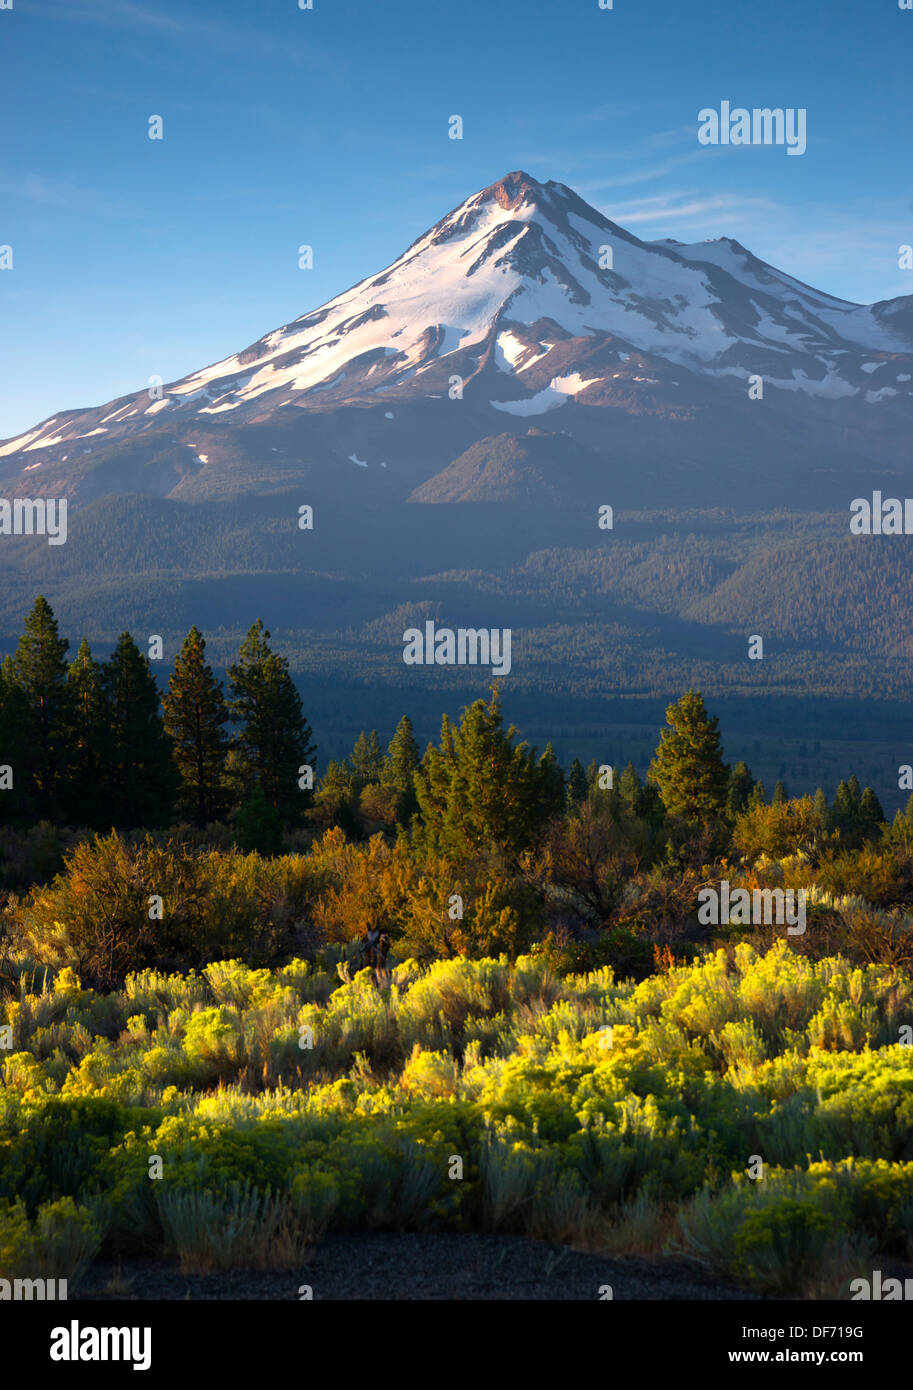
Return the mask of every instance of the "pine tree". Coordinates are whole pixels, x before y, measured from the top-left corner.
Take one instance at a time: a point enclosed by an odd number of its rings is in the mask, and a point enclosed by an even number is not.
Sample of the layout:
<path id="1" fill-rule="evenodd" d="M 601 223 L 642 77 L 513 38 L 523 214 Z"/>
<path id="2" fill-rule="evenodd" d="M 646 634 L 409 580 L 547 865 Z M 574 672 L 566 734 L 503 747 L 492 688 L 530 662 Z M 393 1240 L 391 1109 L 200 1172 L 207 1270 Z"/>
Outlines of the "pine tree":
<path id="1" fill-rule="evenodd" d="M 688 821 L 709 824 L 719 819 L 724 812 L 730 772 L 722 758 L 717 717 L 708 717 L 701 694 L 692 690 L 666 709 L 666 720 L 671 727 L 661 731 L 660 741 L 648 775 L 657 787 L 666 810 Z"/>
<path id="2" fill-rule="evenodd" d="M 111 711 L 105 692 L 101 665 L 93 659 L 88 641 L 83 637 L 76 656 L 67 671 L 68 710 L 67 717 L 67 735 L 69 766 L 67 790 L 68 815 L 72 822 L 104 829 L 107 812 L 105 784 L 111 722 Z"/>
<path id="3" fill-rule="evenodd" d="M 0 765 L 4 770 L 2 774 L 3 787 L 0 791 L 0 824 L 26 824 L 36 818 L 36 800 L 35 789 L 31 779 L 31 766 L 28 754 L 28 725 L 29 709 L 25 694 L 17 679 L 12 657 L 7 656 L 0 666 Z"/>
<path id="4" fill-rule="evenodd" d="M 779 779 L 775 785 L 772 800 L 772 805 L 784 805 L 789 799 L 787 789 L 784 783 Z"/>
<path id="5" fill-rule="evenodd" d="M 635 817 L 639 814 L 642 785 L 640 776 L 630 759 L 618 780 L 618 791 L 621 803 L 626 813 L 631 817 Z"/>
<path id="6" fill-rule="evenodd" d="M 331 817 L 332 823 L 340 827 L 350 839 L 356 840 L 361 837 L 361 826 L 357 816 L 358 794 L 353 774 L 345 761 L 330 760 L 320 782 L 316 799 L 321 809 Z"/>
<path id="7" fill-rule="evenodd" d="M 106 777 L 110 819 L 117 828 L 151 827 L 164 823 L 171 813 L 177 789 L 177 778 L 160 711 L 160 694 L 148 658 L 140 652 L 130 633 L 123 631 L 109 660 L 102 667 L 103 688 L 110 707 L 111 722 Z"/>
<path id="8" fill-rule="evenodd" d="M 238 810 L 235 820 L 238 847 L 245 853 L 256 852 L 266 857 L 280 854 L 282 847 L 282 826 L 279 812 L 267 799 L 260 785 L 254 782 L 249 796 Z"/>
<path id="9" fill-rule="evenodd" d="M 66 742 L 67 698 L 65 657 L 69 643 L 60 637 L 52 609 L 44 596 L 38 596 L 29 614 L 13 660 L 14 681 L 24 695 L 25 707 L 23 782 L 33 790 L 35 812 L 39 818 L 57 819 L 61 817 L 68 770 Z"/>
<path id="10" fill-rule="evenodd" d="M 535 769 L 534 782 L 535 789 L 532 807 L 533 814 L 541 818 L 543 824 L 558 814 L 563 807 L 566 799 L 566 790 L 564 773 L 549 739 Z"/>
<path id="11" fill-rule="evenodd" d="M 896 812 L 892 824 L 890 834 L 890 840 L 892 844 L 902 846 L 909 850 L 913 850 L 913 794 L 907 800 L 905 808 Z"/>
<path id="12" fill-rule="evenodd" d="M 453 725 L 445 712 L 442 717 L 440 738 L 438 748 L 431 744 L 427 746 L 415 779 L 416 794 L 425 828 L 426 837 L 430 845 L 439 845 L 452 781 L 456 772 L 456 757 Z"/>
<path id="13" fill-rule="evenodd" d="M 884 811 L 876 794 L 872 788 L 866 787 L 861 796 L 859 808 L 859 816 L 860 820 L 867 830 L 877 830 L 885 820 Z"/>
<path id="14" fill-rule="evenodd" d="M 176 659 L 167 694 L 163 697 L 164 727 L 172 745 L 174 760 L 181 779 L 180 804 L 202 829 L 225 809 L 225 772 L 228 741 L 224 726 L 229 718 L 222 686 L 205 660 L 205 639 L 194 625 L 188 634 Z"/>
<path id="15" fill-rule="evenodd" d="M 564 803 L 563 775 L 550 745 L 540 758 L 524 743 L 515 743 L 517 731 L 512 726 L 504 731 L 499 694 L 495 688 L 490 703 L 479 700 L 463 711 L 459 727 L 454 730 L 444 716 L 440 748 L 427 750 L 415 787 L 431 845 L 447 856 L 458 859 L 496 849 L 513 858 L 534 842 L 549 820 L 560 811 Z"/>
<path id="16" fill-rule="evenodd" d="M 229 669 L 232 717 L 241 726 L 235 737 L 238 772 L 246 797 L 254 785 L 259 785 L 268 801 L 286 822 L 297 820 L 313 798 L 311 792 L 300 788 L 301 767 L 314 765 L 315 748 L 311 741 L 312 731 L 303 714 L 301 700 L 289 673 L 287 660 L 272 652 L 269 646 L 270 635 L 260 619 L 249 630 L 241 646 L 238 662 Z"/>
<path id="17" fill-rule="evenodd" d="M 832 819 L 834 823 L 842 832 L 851 828 L 855 822 L 857 805 L 848 782 L 842 780 L 838 785 L 835 794 L 832 812 Z"/>
<path id="18" fill-rule="evenodd" d="M 571 805 L 579 805 L 586 799 L 588 791 L 586 772 L 580 760 L 575 757 L 570 765 L 567 782 L 568 800 Z"/>
<path id="19" fill-rule="evenodd" d="M 351 771 L 359 793 L 367 785 L 381 782 L 384 770 L 384 753 L 375 729 L 368 734 L 361 731 L 346 761 Z"/>
<path id="20" fill-rule="evenodd" d="M 763 782 L 758 780 L 753 787 L 748 800 L 748 804 L 749 808 L 754 808 L 766 805 L 766 790 Z"/>
<path id="21" fill-rule="evenodd" d="M 358 791 L 353 774 L 345 761 L 330 760 L 319 786 L 320 798 L 333 805 L 352 804 L 357 800 Z"/>
<path id="22" fill-rule="evenodd" d="M 745 762 L 740 760 L 733 769 L 730 778 L 727 796 L 727 806 L 730 816 L 734 817 L 740 814 L 747 808 L 755 782 L 750 770 Z"/>
<path id="23" fill-rule="evenodd" d="M 388 746 L 384 777 L 396 790 L 398 795 L 397 810 L 397 821 L 401 824 L 407 824 L 418 811 L 418 801 L 415 790 L 415 776 L 420 764 L 420 755 L 410 719 L 405 714 L 401 719 Z"/>

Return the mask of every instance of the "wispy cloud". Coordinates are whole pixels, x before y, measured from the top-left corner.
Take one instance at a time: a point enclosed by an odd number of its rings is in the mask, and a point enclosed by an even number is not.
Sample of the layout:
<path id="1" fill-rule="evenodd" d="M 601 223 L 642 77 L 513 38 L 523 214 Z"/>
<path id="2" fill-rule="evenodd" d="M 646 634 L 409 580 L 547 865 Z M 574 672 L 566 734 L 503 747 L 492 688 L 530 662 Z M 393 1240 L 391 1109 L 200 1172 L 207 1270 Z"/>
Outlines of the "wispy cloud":
<path id="1" fill-rule="evenodd" d="M 645 149 L 660 148 L 694 142 L 696 137 L 697 122 L 691 124 L 678 126 L 668 130 L 658 132 L 643 137 L 641 143 Z"/>
<path id="2" fill-rule="evenodd" d="M 652 197 L 632 200 L 622 203 L 603 204 L 600 210 L 613 220 L 624 225 L 666 221 L 691 221 L 705 218 L 711 213 L 715 217 L 741 215 L 749 211 L 770 210 L 777 206 L 771 200 L 761 197 L 748 197 L 726 194 L 703 196 L 693 193 L 673 192 Z"/>
<path id="3" fill-rule="evenodd" d="M 261 57 L 288 65 L 319 69 L 339 76 L 338 64 L 302 30 L 302 43 L 296 44 L 291 38 L 272 33 L 256 23 L 257 9 L 252 7 L 253 24 L 238 25 L 210 16 L 203 16 L 189 9 L 178 13 L 125 0 L 81 0 L 63 5 L 36 0 L 29 8 L 29 13 L 50 21 L 119 29 L 133 36 L 145 33 L 155 35 L 157 39 L 205 44 L 209 48 L 253 59 Z"/>
<path id="4" fill-rule="evenodd" d="M 575 186 L 580 193 L 595 192 L 615 187 L 623 187 L 639 183 L 652 182 L 666 178 L 682 166 L 690 164 L 698 160 L 706 160 L 708 151 L 703 149 L 695 149 L 657 165 L 646 168 L 640 168 L 595 179 L 581 181 Z"/>
<path id="5" fill-rule="evenodd" d="M 588 122 L 619 121 L 629 121 L 635 114 L 651 109 L 648 103 L 633 103 L 629 101 L 606 102 L 579 114 L 579 119 Z"/>
<path id="6" fill-rule="evenodd" d="M 139 215 L 135 206 L 127 201 L 113 198 L 67 180 L 49 179 L 44 176 L 30 173 L 16 179 L 0 178 L 0 195 L 15 201 L 20 200 L 32 205 L 47 209 L 64 209 L 70 212 L 101 216 L 131 218 Z"/>

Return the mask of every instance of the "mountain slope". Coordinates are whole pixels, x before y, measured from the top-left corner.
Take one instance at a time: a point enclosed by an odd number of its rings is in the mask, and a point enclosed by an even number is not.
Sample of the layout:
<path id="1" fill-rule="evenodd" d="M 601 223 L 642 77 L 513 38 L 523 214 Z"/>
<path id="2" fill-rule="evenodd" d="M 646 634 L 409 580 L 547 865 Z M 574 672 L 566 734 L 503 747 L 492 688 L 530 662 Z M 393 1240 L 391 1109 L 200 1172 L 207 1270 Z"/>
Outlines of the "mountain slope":
<path id="1" fill-rule="evenodd" d="M 533 428 L 525 436 L 509 433 L 481 440 L 462 453 L 445 468 L 414 491 L 408 500 L 421 503 L 492 502 L 525 505 L 590 502 L 595 507 L 605 490 L 606 464 L 591 450 L 569 438 Z"/>
<path id="2" fill-rule="evenodd" d="M 772 461 L 772 484 L 794 475 L 797 462 L 820 480 L 821 469 L 846 477 L 860 460 L 901 468 L 913 438 L 913 297 L 867 306 L 850 304 L 803 285 L 727 238 L 690 246 L 672 240 L 644 243 L 557 182 L 539 183 L 521 170 L 470 197 L 415 241 L 392 265 L 243 350 L 165 387 L 157 400 L 143 390 L 93 409 L 62 412 L 0 446 L 0 477 L 7 494 L 65 494 L 79 504 L 109 492 L 138 492 L 195 500 L 285 486 L 318 473 L 343 490 L 370 485 L 381 496 L 403 500 L 473 444 L 548 415 L 547 428 L 637 467 L 658 454 L 675 470 L 701 465 L 693 486 L 752 485 L 759 457 Z M 747 400 L 751 376 L 764 378 L 764 403 Z"/>

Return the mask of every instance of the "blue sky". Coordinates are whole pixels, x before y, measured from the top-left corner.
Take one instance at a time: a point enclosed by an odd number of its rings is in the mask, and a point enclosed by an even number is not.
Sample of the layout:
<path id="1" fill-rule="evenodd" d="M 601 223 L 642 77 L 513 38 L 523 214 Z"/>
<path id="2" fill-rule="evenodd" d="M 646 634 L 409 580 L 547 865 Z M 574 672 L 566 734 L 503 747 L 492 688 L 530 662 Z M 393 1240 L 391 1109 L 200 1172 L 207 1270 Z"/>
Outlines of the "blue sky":
<path id="1" fill-rule="evenodd" d="M 450 208 L 513 168 L 567 183 L 636 235 L 694 240 L 731 234 L 767 261 L 816 286 L 861 303 L 913 292 L 913 272 L 898 269 L 898 246 L 913 241 L 910 74 L 913 69 L 913 15 L 887 0 L 617 0 L 609 12 L 592 0 L 315 0 L 313 11 L 300 11 L 296 0 L 15 0 L 0 18 L 0 243 L 13 246 L 14 268 L 0 274 L 0 439 L 59 410 L 101 402 L 144 386 L 152 374 L 171 380 L 246 345 L 385 265 Z M 706 148 L 697 144 L 698 110 L 727 100 L 742 106 L 806 107 L 808 152 L 791 158 L 783 148 Z M 297 268 L 300 243 L 314 246 L 314 269 Z M 164 117 L 164 140 L 148 140 L 148 117 Z M 463 117 L 464 140 L 448 139 L 448 117 Z"/>

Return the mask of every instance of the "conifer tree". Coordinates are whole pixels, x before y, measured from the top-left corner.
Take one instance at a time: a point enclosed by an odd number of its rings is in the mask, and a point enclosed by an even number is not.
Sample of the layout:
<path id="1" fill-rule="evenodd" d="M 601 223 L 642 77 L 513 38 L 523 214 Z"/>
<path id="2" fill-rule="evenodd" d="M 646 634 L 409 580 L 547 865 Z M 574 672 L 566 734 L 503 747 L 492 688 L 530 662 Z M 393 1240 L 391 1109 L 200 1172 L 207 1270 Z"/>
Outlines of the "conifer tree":
<path id="1" fill-rule="evenodd" d="M 119 828 L 162 825 L 171 814 L 178 782 L 161 716 L 159 690 L 147 656 L 140 652 L 130 633 L 125 631 L 120 636 L 111 657 L 102 667 L 103 688 L 110 707 L 110 727 L 106 785 L 111 822 Z"/>
<path id="2" fill-rule="evenodd" d="M 601 794 L 610 798 L 609 803 L 613 814 L 620 814 L 630 820 L 644 821 L 654 828 L 659 828 L 665 817 L 665 810 L 657 789 L 651 784 L 642 782 L 634 763 L 630 760 L 619 776 L 614 792 Z"/>
<path id="3" fill-rule="evenodd" d="M 329 762 L 320 782 L 320 797 L 333 805 L 354 803 L 357 799 L 358 791 L 353 774 L 345 761 L 340 762 L 334 759 Z"/>
<path id="4" fill-rule="evenodd" d="M 267 799 L 260 785 L 254 782 L 250 794 L 237 812 L 235 820 L 238 847 L 245 853 L 255 852 L 265 856 L 278 855 L 282 848 L 282 827 L 279 812 Z"/>
<path id="5" fill-rule="evenodd" d="M 859 819 L 868 831 L 876 830 L 885 820 L 884 811 L 876 794 L 871 787 L 866 787 L 861 796 L 859 808 Z"/>
<path id="6" fill-rule="evenodd" d="M 717 717 L 708 717 L 700 692 L 691 690 L 667 708 L 666 718 L 670 727 L 661 731 L 660 742 L 647 775 L 657 787 L 666 810 L 690 822 L 709 824 L 719 819 L 725 808 L 730 772 L 722 757 Z"/>
<path id="7" fill-rule="evenodd" d="M 831 816 L 834 826 L 844 834 L 855 826 L 858 803 L 858 799 L 854 797 L 851 787 L 845 780 L 841 780 L 836 789 Z"/>
<path id="8" fill-rule="evenodd" d="M 746 763 L 741 760 L 736 764 L 731 772 L 727 797 L 727 805 L 730 816 L 736 817 L 747 808 L 751 794 L 755 784 L 754 779 Z"/>
<path id="9" fill-rule="evenodd" d="M 789 799 L 787 789 L 782 780 L 778 780 L 774 788 L 772 800 L 772 805 L 784 805 Z"/>
<path id="10" fill-rule="evenodd" d="M 567 782 L 568 802 L 573 805 L 580 805 L 587 797 L 588 789 L 586 772 L 580 760 L 575 757 L 569 767 Z"/>
<path id="11" fill-rule="evenodd" d="M 620 800 L 627 814 L 632 817 L 638 815 L 641 791 L 642 789 L 641 780 L 633 763 L 629 760 L 618 780 L 618 789 Z"/>
<path id="12" fill-rule="evenodd" d="M 620 789 L 621 781 L 615 768 L 608 764 L 594 761 L 587 770 L 588 790 L 588 800 L 593 810 L 610 821 L 615 821 L 626 814 L 633 814 L 622 798 Z M 636 771 L 632 768 L 637 785 L 633 792 L 635 803 L 639 785 Z M 633 791 L 630 785 L 626 783 L 629 794 Z"/>
<path id="13" fill-rule="evenodd" d="M 403 715 L 388 746 L 385 777 L 398 793 L 397 820 L 402 824 L 407 824 L 418 810 L 418 802 L 415 790 L 415 775 L 420 763 L 420 757 L 411 722 L 407 715 Z"/>
<path id="14" fill-rule="evenodd" d="M 549 746 L 540 758 L 524 743 L 515 743 L 517 730 L 512 726 L 505 731 L 497 688 L 488 704 L 480 699 L 464 710 L 456 730 L 444 716 L 439 750 L 429 748 L 416 779 L 417 795 L 431 845 L 447 856 L 458 859 L 496 849 L 513 858 L 534 841 L 551 818 L 560 811 L 564 801 L 563 775 Z"/>
<path id="15" fill-rule="evenodd" d="M 3 785 L 0 795 L 0 824 L 24 824 L 35 818 L 36 802 L 27 742 L 28 706 L 25 694 L 17 680 L 12 657 L 8 655 L 0 665 L 0 766 L 4 770 L 0 775 Z"/>
<path id="16" fill-rule="evenodd" d="M 754 808 L 766 805 L 766 790 L 763 782 L 758 780 L 753 787 L 749 796 L 748 803 L 749 808 Z"/>
<path id="17" fill-rule="evenodd" d="M 105 692 L 101 665 L 93 659 L 88 641 L 84 636 L 67 673 L 68 707 L 67 718 L 67 735 L 69 774 L 67 788 L 68 815 L 72 822 L 97 827 L 104 827 L 107 810 L 105 795 L 111 720 L 111 711 Z"/>
<path id="18" fill-rule="evenodd" d="M 425 826 L 426 838 L 431 845 L 439 846 L 451 785 L 456 769 L 456 758 L 453 726 L 446 712 L 442 716 L 439 745 L 428 744 L 416 775 L 415 787 L 421 815 Z"/>
<path id="19" fill-rule="evenodd" d="M 164 727 L 172 745 L 174 760 L 181 779 L 180 804 L 201 828 L 218 816 L 225 808 L 225 772 L 228 738 L 224 727 L 229 717 L 222 686 L 205 660 L 205 639 L 194 625 L 190 630 L 176 659 L 167 694 L 163 697 Z"/>
<path id="20" fill-rule="evenodd" d="M 248 631 L 241 645 L 238 662 L 229 669 L 232 717 L 241 726 L 234 739 L 238 772 L 246 799 L 255 784 L 260 786 L 267 800 L 285 821 L 297 820 L 311 801 L 313 795 L 299 786 L 300 768 L 314 765 L 315 748 L 311 741 L 312 731 L 303 714 L 301 700 L 289 673 L 287 660 L 272 652 L 269 646 L 270 634 L 259 619 Z"/>
<path id="21" fill-rule="evenodd" d="M 316 799 L 325 812 L 331 816 L 333 823 L 341 828 L 350 839 L 358 839 L 362 835 L 357 813 L 359 793 L 354 777 L 346 761 L 331 760 L 321 778 Z"/>
<path id="22" fill-rule="evenodd" d="M 543 754 L 536 765 L 533 777 L 533 796 L 531 808 L 536 821 L 543 826 L 560 812 L 565 802 L 566 796 L 565 776 L 550 740 L 546 744 Z M 534 763 L 536 749 L 531 752 L 531 767 Z M 531 838 L 535 839 L 536 829 Z"/>
<path id="23" fill-rule="evenodd" d="M 347 760 L 359 793 L 366 785 L 381 782 L 384 769 L 384 754 L 376 730 L 371 730 L 370 734 L 361 731 Z"/>
<path id="24" fill-rule="evenodd" d="M 913 849 L 913 794 L 907 800 L 905 808 L 896 812 L 891 826 L 890 839 L 892 844 L 901 845 L 909 849 Z"/>
<path id="25" fill-rule="evenodd" d="M 44 596 L 38 596 L 28 616 L 13 661 L 14 679 L 24 698 L 25 725 L 23 730 L 24 782 L 34 793 L 34 813 L 40 818 L 56 819 L 60 817 L 68 772 L 66 742 L 67 698 L 65 657 L 69 643 L 60 637 L 52 609 Z"/>

